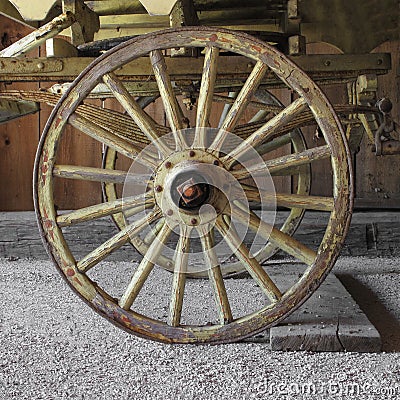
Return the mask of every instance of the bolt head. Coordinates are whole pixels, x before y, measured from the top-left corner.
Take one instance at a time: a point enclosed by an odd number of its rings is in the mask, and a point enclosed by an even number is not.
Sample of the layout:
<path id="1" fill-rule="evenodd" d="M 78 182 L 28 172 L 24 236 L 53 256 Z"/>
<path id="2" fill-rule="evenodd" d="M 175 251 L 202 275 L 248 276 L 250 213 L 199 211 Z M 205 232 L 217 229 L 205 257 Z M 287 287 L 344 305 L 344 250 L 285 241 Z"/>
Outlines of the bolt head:
<path id="1" fill-rule="evenodd" d="M 196 225 L 197 223 L 197 219 L 196 218 L 192 218 L 190 222 L 191 222 L 192 225 Z"/>
<path id="2" fill-rule="evenodd" d="M 392 107 L 392 102 L 387 98 L 383 98 L 379 100 L 378 101 L 376 104 L 381 112 L 386 114 L 391 112 L 393 105 Z"/>
<path id="3" fill-rule="evenodd" d="M 190 150 L 189 152 L 189 156 L 192 157 L 196 156 L 195 155 L 195 151 L 194 150 Z"/>
<path id="4" fill-rule="evenodd" d="M 173 211 L 170 209 L 168 209 L 166 213 L 168 216 L 172 216 L 173 215 Z"/>
<path id="5" fill-rule="evenodd" d="M 171 162 L 167 161 L 165 164 L 165 166 L 167 169 L 171 168 L 172 165 Z"/>
<path id="6" fill-rule="evenodd" d="M 163 189 L 161 185 L 157 185 L 155 188 L 156 193 L 157 192 L 161 192 Z"/>

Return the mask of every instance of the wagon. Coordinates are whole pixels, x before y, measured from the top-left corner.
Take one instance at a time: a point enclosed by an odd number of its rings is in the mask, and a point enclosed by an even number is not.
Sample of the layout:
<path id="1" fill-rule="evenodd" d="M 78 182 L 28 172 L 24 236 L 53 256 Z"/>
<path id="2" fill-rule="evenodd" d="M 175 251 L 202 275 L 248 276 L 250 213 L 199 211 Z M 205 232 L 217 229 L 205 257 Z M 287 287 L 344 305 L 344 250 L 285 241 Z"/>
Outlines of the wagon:
<path id="1" fill-rule="evenodd" d="M 41 82 L 41 90 L 0 90 L 0 116 L 2 123 L 37 111 L 42 103 L 54 107 L 40 140 L 34 168 L 34 202 L 41 234 L 49 255 L 71 288 L 100 314 L 123 329 L 145 338 L 172 343 L 223 343 L 241 340 L 280 322 L 313 294 L 335 264 L 348 230 L 354 197 L 352 155 L 365 133 L 379 155 L 400 154 L 390 99 L 376 99 L 377 77 L 391 69 L 391 54 L 369 52 L 379 44 L 399 37 L 397 1 L 331 1 L 327 4 L 312 0 L 229 1 L 225 0 L 121 0 L 65 1 L 43 0 L 33 8 L 27 0 L 0 1 L 0 12 L 16 20 L 28 22 L 31 32 L 0 51 L 0 82 Z M 91 226 L 96 219 L 111 216 L 119 231 L 80 258 L 73 251 L 74 235 L 68 234 L 75 225 Z M 319 243 L 312 247 L 293 237 L 307 209 L 326 213 L 326 226 Z M 54 192 L 64 186 L 66 197 L 73 197 L 83 190 L 101 192 L 103 201 L 73 210 L 59 210 Z M 102 279 L 101 269 L 113 267 L 104 260 L 128 244 L 133 248 L 137 262 L 128 262 L 123 271 L 116 270 L 112 289 Z M 311 195 L 310 189 L 312 168 L 320 162 L 331 171 L 332 196 Z M 78 160 L 70 146 L 77 134 L 92 138 L 100 155 Z M 343 50 L 339 55 L 307 55 L 306 42 L 324 40 Z M 324 93 L 325 85 L 347 84 L 348 103 L 332 105 Z M 212 317 L 205 317 L 192 289 L 196 284 L 207 289 L 213 304 Z M 329 20 L 343 21 L 350 10 L 354 18 L 341 35 Z M 146 311 L 146 302 L 154 302 L 165 310 L 156 316 Z M 277 270 L 291 276 L 291 284 L 284 286 L 275 278 Z M 145 287 L 157 269 L 165 274 L 162 281 L 153 280 L 152 291 Z M 302 132 L 306 129 L 315 131 L 314 146 L 308 146 Z M 272 263 L 278 251 L 289 262 Z M 294 262 L 302 265 L 301 273 L 291 267 Z M 285 101 L 277 99 L 276 92 L 285 93 Z M 232 284 L 240 292 L 232 298 Z M 43 56 L 31 55 L 37 48 Z M 162 112 L 154 113 L 156 103 Z"/>

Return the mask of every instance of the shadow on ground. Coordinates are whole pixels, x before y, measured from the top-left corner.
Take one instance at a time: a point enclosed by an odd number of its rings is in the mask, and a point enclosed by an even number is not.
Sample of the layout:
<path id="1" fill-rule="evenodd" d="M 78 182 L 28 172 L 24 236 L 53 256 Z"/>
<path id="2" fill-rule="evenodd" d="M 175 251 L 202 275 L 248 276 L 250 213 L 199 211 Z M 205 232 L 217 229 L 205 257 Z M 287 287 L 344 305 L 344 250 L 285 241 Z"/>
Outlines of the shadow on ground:
<path id="1" fill-rule="evenodd" d="M 382 340 L 382 351 L 387 352 L 400 352 L 400 320 L 393 310 L 389 309 L 387 305 L 382 300 L 374 291 L 355 276 L 347 274 L 337 274 L 337 276 L 355 300 L 371 322 L 380 333 Z"/>

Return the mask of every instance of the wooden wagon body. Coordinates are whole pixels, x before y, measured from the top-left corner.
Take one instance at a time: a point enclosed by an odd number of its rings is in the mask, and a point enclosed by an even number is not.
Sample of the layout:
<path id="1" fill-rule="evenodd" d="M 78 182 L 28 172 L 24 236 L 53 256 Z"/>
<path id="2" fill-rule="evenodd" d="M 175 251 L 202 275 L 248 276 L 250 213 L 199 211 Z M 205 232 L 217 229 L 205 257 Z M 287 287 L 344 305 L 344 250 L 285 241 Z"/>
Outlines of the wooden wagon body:
<path id="1" fill-rule="evenodd" d="M 277 323 L 305 301 L 314 292 L 334 264 L 347 233 L 353 206 L 354 189 L 352 159 L 365 133 L 378 156 L 400 154 L 397 127 L 390 114 L 392 105 L 389 99 L 378 99 L 378 77 L 392 70 L 392 53 L 370 52 L 386 41 L 399 40 L 399 11 L 397 1 L 294 0 L 238 1 L 216 0 L 122 1 L 106 0 L 44 0 L 34 6 L 27 0 L 4 0 L 0 2 L 0 14 L 20 23 L 25 33 L 17 40 L 3 36 L 4 49 L 0 51 L 0 81 L 6 85 L 0 91 L 0 122 L 4 122 L 39 111 L 41 104 L 54 107 L 38 146 L 34 176 L 34 198 L 39 224 L 46 248 L 65 279 L 86 302 L 117 325 L 140 336 L 166 342 L 195 343 L 219 343 L 239 340 Z M 141 259 L 117 294 L 112 292 L 92 274 L 108 256 L 125 244 L 130 244 Z M 82 257 L 75 256 L 67 228 L 111 215 L 120 231 Z M 167 315 L 151 316 L 135 304 L 156 264 L 172 272 Z M 182 316 L 187 278 L 208 278 L 217 316 L 213 321 L 199 321 L 191 316 Z M 229 279 L 248 273 L 264 300 L 253 310 L 234 311 L 229 296 Z M 326 229 L 314 249 L 293 237 L 306 209 L 321 211 L 327 214 Z M 304 271 L 288 289 L 279 286 L 268 271 L 278 250 L 302 263 Z M 61 211 L 58 187 L 67 199 L 83 189 L 103 194 L 103 202 L 90 202 L 72 211 Z M 315 195 L 310 192 L 312 166 L 319 163 L 330 170 L 331 195 Z M 79 159 L 69 151 L 78 134 L 89 138 L 102 155 Z M 325 87 L 337 84 L 345 88 L 346 102 L 332 106 L 323 92 Z M 309 54 L 313 42 L 328 43 L 336 54 Z M 27 82 L 41 85 L 39 90 L 15 88 L 6 84 Z M 306 143 L 301 129 L 315 132 L 314 143 Z M 153 102 L 163 109 L 161 114 L 155 115 Z M 284 93 L 282 103 L 273 93 Z M 286 210 L 278 219 L 277 211 Z"/>

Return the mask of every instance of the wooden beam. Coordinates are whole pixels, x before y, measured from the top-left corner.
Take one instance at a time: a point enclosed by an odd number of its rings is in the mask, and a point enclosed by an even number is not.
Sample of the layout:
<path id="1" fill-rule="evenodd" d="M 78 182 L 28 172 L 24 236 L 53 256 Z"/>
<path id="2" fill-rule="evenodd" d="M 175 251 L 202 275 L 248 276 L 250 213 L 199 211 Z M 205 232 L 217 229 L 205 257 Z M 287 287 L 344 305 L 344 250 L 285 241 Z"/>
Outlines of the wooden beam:
<path id="1" fill-rule="evenodd" d="M 52 81 L 71 81 L 95 59 L 91 57 L 61 58 L 40 58 L 19 59 L 12 58 L 1 58 L 0 69 L 0 81 Z M 325 78 L 356 77 L 364 71 L 373 71 L 378 74 L 386 73 L 391 67 L 391 56 L 387 53 L 372 53 L 374 54 L 351 55 L 318 55 L 296 56 L 290 57 L 304 70 L 317 80 Z M 165 57 L 166 66 L 170 74 L 171 79 L 175 81 L 192 79 L 200 80 L 203 72 L 204 58 L 200 57 L 196 58 L 186 57 L 173 58 Z M 128 78 L 132 82 L 140 82 L 143 86 L 149 79 L 154 82 L 154 74 L 147 57 L 142 57 L 122 67 L 115 72 L 120 79 Z M 220 57 L 219 59 L 219 72 L 217 76 L 217 82 L 229 76 L 232 81 L 232 76 L 242 80 L 252 71 L 247 58 L 239 56 Z M 267 72 L 261 83 L 264 84 L 273 82 L 280 83 L 273 73 Z M 38 68 L 39 63 L 43 68 Z"/>

